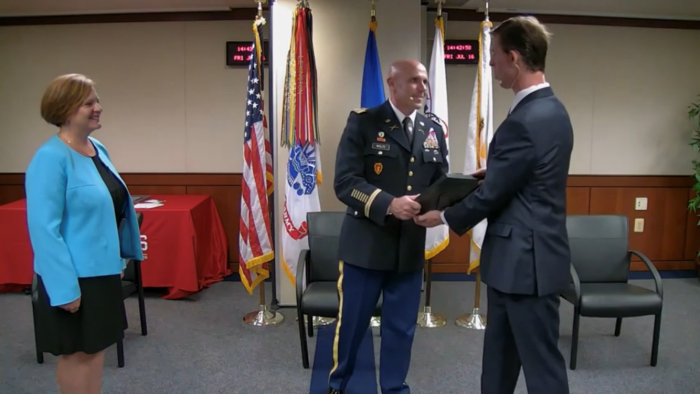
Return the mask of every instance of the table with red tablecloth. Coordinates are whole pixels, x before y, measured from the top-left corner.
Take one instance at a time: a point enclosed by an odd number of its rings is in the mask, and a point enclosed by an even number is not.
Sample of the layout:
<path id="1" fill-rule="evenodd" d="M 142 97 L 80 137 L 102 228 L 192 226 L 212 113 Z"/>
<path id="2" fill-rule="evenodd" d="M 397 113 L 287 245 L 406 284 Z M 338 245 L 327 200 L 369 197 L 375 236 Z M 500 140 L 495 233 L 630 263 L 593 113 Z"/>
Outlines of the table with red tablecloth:
<path id="1" fill-rule="evenodd" d="M 149 200 L 163 201 L 163 206 L 151 208 L 141 208 L 137 206 L 136 211 L 143 213 L 143 222 L 141 228 L 141 245 L 144 256 L 142 264 L 142 277 L 144 288 L 167 288 L 166 299 L 178 299 L 199 291 L 221 280 L 232 272 L 228 269 L 227 240 L 219 214 L 211 196 L 205 195 L 150 195 Z M 33 253 L 28 233 L 26 217 L 26 200 L 20 200 L 0 207 L 0 292 L 19 291 L 31 285 L 33 273 Z"/>

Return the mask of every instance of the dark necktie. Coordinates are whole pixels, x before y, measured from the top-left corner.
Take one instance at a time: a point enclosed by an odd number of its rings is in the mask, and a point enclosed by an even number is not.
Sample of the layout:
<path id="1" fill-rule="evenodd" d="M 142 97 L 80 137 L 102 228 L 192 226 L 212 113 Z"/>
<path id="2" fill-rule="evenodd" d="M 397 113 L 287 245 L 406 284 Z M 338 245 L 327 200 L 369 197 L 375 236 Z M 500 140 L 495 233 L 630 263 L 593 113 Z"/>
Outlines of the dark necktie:
<path id="1" fill-rule="evenodd" d="M 405 117 L 403 121 L 404 130 L 406 134 L 409 144 L 413 145 L 412 144 L 413 140 L 413 123 L 410 117 Z"/>

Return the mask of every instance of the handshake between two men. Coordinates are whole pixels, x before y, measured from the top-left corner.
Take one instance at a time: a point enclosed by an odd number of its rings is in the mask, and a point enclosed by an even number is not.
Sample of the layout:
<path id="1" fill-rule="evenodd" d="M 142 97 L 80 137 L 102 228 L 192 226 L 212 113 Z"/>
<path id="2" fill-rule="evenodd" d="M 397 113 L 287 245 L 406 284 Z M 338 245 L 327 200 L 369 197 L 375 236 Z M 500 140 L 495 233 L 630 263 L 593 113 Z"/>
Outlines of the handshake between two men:
<path id="1" fill-rule="evenodd" d="M 418 225 L 428 228 L 434 227 L 443 224 L 440 211 L 435 210 L 419 215 L 422 206 L 415 200 L 419 195 L 404 196 L 395 198 L 390 204 L 389 211 L 392 215 L 402 220 L 413 220 Z"/>
<path id="2" fill-rule="evenodd" d="M 389 212 L 394 216 L 401 220 L 412 220 L 417 224 L 424 227 L 429 228 L 435 227 L 444 223 L 440 211 L 432 210 L 420 215 L 421 206 L 416 200 L 419 195 L 408 195 L 396 198 L 390 203 Z M 486 173 L 486 169 L 482 169 L 470 174 L 476 178 L 484 178 Z M 483 179 L 480 179 L 479 185 L 483 184 Z"/>

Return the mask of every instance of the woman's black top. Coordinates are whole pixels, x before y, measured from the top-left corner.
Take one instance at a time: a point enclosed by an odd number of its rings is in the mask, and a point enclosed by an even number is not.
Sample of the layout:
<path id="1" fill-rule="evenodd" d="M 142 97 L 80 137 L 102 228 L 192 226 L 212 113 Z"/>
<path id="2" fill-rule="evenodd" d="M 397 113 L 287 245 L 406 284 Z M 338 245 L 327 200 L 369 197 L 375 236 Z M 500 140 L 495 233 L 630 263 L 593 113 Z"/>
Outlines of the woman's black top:
<path id="1" fill-rule="evenodd" d="M 114 204 L 116 221 L 118 227 L 124 216 L 125 207 L 127 199 L 127 192 L 125 187 L 99 158 L 97 153 L 92 159 L 104 182 L 109 190 Z"/>

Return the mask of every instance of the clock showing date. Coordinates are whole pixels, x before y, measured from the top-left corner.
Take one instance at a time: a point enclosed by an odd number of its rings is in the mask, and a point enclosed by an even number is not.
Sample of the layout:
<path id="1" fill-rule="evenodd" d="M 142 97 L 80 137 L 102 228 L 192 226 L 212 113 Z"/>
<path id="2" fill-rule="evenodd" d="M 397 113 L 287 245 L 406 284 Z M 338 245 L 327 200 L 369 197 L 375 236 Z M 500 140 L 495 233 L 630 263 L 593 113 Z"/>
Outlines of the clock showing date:
<path id="1" fill-rule="evenodd" d="M 445 55 L 445 64 L 478 64 L 479 58 L 479 40 L 445 40 L 444 51 Z"/>
<path id="2" fill-rule="evenodd" d="M 228 41 L 226 44 L 226 65 L 230 67 L 248 67 L 252 54 L 252 41 Z M 265 40 L 263 44 L 262 56 L 263 60 L 263 65 L 266 66 L 269 64 L 268 58 L 269 54 L 269 41 Z"/>

